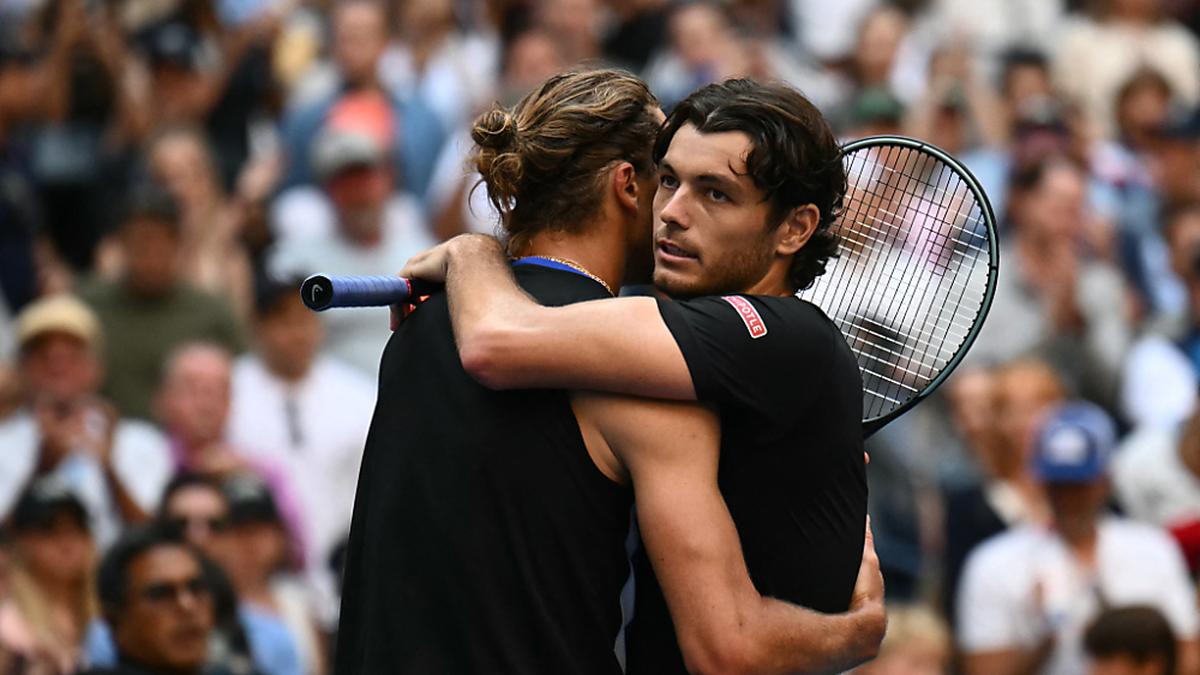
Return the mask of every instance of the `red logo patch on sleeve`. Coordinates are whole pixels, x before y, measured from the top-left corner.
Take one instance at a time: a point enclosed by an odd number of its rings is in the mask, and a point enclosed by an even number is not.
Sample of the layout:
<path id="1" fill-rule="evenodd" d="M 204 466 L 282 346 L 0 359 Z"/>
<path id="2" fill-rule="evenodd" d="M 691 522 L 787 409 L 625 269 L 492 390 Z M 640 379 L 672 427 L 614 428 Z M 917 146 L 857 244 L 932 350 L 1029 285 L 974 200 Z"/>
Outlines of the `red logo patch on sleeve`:
<path id="1" fill-rule="evenodd" d="M 722 299 L 729 303 L 738 313 L 749 332 L 752 339 L 756 339 L 767 335 L 767 329 L 761 317 L 751 302 L 740 296 L 722 296 Z"/>

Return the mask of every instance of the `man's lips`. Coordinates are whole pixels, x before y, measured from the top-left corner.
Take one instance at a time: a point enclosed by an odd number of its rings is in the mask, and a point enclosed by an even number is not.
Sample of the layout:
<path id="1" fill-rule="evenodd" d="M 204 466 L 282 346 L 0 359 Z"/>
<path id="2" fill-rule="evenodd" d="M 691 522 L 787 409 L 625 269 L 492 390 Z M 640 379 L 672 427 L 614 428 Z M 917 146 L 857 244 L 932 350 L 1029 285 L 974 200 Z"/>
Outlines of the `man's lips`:
<path id="1" fill-rule="evenodd" d="M 677 259 L 688 260 L 694 260 L 699 257 L 690 251 L 666 239 L 660 239 L 657 243 L 656 251 L 660 256 Z"/>

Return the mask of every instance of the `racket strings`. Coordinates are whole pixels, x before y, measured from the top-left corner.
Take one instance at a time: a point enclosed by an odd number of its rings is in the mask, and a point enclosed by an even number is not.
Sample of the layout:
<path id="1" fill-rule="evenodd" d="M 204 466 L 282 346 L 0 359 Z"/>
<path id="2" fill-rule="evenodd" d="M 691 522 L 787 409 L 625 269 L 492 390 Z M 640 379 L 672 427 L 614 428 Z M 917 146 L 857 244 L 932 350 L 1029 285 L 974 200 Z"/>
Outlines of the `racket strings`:
<path id="1" fill-rule="evenodd" d="M 913 148 L 893 145 L 864 147 L 846 156 L 849 185 L 842 213 L 832 229 L 840 240 L 840 256 L 829 263 L 826 274 L 800 296 L 821 306 L 845 335 L 860 364 L 864 381 L 864 420 L 881 417 L 905 404 L 938 377 L 968 337 L 986 296 L 990 250 L 983 205 L 972 187 L 957 170 L 934 155 Z"/>

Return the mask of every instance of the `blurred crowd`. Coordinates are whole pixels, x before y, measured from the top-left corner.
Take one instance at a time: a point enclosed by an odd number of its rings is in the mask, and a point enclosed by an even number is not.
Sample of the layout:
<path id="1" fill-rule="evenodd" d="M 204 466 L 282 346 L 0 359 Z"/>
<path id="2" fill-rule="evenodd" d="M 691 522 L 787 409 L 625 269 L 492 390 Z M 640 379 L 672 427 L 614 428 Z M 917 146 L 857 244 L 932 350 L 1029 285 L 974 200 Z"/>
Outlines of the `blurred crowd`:
<path id="1" fill-rule="evenodd" d="M 510 104 L 547 76 L 578 64 L 610 64 L 641 74 L 667 109 L 698 86 L 735 76 L 785 80 L 813 98 L 844 139 L 895 132 L 928 140 L 960 158 L 984 185 L 1000 224 L 1001 276 L 991 314 L 974 350 L 937 396 L 869 440 L 871 511 L 888 588 L 891 624 L 880 658 L 863 673 L 1200 673 L 1196 577 L 1200 563 L 1200 3 L 1187 0 L 7 0 L 0 4 L 0 522 L 0 673 L 70 673 L 129 660 L 164 671 L 225 673 L 325 673 L 336 642 L 339 573 L 381 350 L 389 334 L 387 310 L 308 313 L 295 290 L 306 273 L 393 274 L 418 250 L 465 231 L 494 232 L 496 217 L 464 166 L 470 120 L 494 100 Z"/>

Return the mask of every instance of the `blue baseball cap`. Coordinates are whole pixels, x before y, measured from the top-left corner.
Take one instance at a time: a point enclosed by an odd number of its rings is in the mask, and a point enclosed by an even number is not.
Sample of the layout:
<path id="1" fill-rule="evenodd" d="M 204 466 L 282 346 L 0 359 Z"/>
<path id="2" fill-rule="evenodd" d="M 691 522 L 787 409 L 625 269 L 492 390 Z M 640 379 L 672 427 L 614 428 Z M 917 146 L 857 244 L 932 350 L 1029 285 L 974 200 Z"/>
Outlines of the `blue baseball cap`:
<path id="1" fill-rule="evenodd" d="M 1047 483 L 1082 483 L 1091 482 L 1106 475 L 1108 461 L 1116 444 L 1115 425 L 1107 414 L 1096 405 L 1082 401 L 1065 404 L 1051 411 L 1041 424 L 1034 441 L 1033 466 L 1035 474 Z"/>

